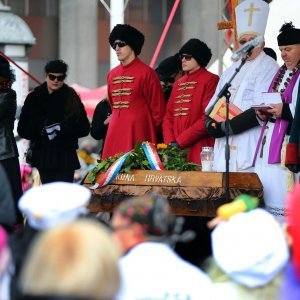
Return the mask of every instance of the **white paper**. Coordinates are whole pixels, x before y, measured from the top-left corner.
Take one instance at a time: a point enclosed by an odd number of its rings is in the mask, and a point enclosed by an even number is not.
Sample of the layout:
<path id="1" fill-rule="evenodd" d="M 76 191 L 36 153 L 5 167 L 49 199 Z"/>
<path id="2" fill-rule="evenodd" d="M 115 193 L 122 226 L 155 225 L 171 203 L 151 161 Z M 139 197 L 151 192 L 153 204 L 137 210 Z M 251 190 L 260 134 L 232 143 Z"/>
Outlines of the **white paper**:
<path id="1" fill-rule="evenodd" d="M 276 92 L 268 93 L 270 92 L 263 92 L 262 95 L 263 104 L 269 105 L 274 104 L 278 104 L 282 103 L 282 101 L 280 93 Z"/>

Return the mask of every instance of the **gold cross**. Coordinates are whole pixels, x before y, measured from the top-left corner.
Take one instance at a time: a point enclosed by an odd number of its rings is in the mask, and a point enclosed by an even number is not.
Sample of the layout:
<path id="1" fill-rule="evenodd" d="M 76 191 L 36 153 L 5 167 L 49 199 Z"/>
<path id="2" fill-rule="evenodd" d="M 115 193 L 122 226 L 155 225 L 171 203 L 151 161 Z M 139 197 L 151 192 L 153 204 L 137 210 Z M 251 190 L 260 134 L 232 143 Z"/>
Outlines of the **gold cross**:
<path id="1" fill-rule="evenodd" d="M 251 26 L 252 25 L 253 13 L 256 11 L 257 12 L 261 10 L 258 8 L 254 8 L 254 4 L 255 3 L 251 2 L 250 7 L 249 9 L 245 9 L 244 12 L 249 12 L 248 22 L 248 26 Z"/>

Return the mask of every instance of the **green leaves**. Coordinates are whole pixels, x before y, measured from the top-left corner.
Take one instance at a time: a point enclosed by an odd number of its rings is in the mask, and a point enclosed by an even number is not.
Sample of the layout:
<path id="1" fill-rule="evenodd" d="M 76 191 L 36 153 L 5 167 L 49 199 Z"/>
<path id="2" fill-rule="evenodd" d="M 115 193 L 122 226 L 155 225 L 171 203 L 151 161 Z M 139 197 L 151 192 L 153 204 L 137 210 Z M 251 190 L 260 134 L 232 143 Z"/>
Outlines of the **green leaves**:
<path id="1" fill-rule="evenodd" d="M 165 149 L 158 149 L 158 153 L 161 159 L 163 165 L 165 166 L 166 170 L 188 171 L 193 171 L 201 169 L 201 166 L 196 164 L 187 162 L 187 157 L 188 149 L 180 149 L 179 147 L 175 146 L 167 145 L 169 146 Z"/>
<path id="2" fill-rule="evenodd" d="M 163 144 L 158 144 L 163 146 L 161 148 L 159 145 L 157 151 L 162 163 L 167 170 L 187 171 L 191 171 L 200 170 L 201 166 L 191 162 L 187 162 L 187 157 L 188 149 L 181 149 L 176 146 L 167 145 Z M 134 149 L 126 159 L 121 169 L 120 168 L 120 173 L 129 173 L 133 170 L 151 170 L 151 167 L 149 163 L 145 153 L 142 147 L 142 142 L 138 142 L 135 146 Z M 100 172 L 106 172 L 109 167 L 119 158 L 125 153 L 119 153 L 113 157 L 109 157 L 104 160 L 101 160 L 97 166 L 89 173 L 88 178 L 91 183 L 95 183 L 96 175 Z"/>

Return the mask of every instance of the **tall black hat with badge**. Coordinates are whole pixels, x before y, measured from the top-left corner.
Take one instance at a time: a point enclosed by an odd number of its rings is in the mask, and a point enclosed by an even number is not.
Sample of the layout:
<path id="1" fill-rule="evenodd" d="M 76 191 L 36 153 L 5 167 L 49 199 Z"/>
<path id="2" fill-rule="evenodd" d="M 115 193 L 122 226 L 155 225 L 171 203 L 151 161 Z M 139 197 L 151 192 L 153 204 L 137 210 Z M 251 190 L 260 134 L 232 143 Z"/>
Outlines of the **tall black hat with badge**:
<path id="1" fill-rule="evenodd" d="M 136 56 L 140 54 L 144 43 L 145 38 L 143 34 L 140 31 L 128 24 L 117 24 L 110 33 L 109 40 L 111 47 L 113 47 L 113 45 L 116 40 L 120 40 L 125 42 L 132 48 L 135 53 Z"/>

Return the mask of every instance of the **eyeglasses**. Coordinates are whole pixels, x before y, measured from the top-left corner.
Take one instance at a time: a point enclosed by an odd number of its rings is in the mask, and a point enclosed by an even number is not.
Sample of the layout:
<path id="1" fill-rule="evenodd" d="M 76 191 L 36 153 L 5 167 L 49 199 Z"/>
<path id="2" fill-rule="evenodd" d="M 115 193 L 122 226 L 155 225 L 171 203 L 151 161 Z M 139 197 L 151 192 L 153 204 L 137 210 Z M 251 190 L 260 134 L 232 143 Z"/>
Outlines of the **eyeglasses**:
<path id="1" fill-rule="evenodd" d="M 246 40 L 248 39 L 243 39 L 239 41 L 239 43 L 241 46 L 247 43 L 248 42 L 249 42 L 255 38 L 249 38 L 251 39 Z"/>
<path id="2" fill-rule="evenodd" d="M 116 41 L 118 42 L 114 42 L 112 47 L 115 51 L 117 46 L 120 48 L 125 47 L 123 46 L 127 46 L 127 43 L 124 41 Z"/>
<path id="3" fill-rule="evenodd" d="M 181 60 L 185 59 L 186 61 L 190 61 L 191 60 L 193 56 L 189 54 L 181 54 L 180 57 Z"/>
<path id="4" fill-rule="evenodd" d="M 56 78 L 58 81 L 62 81 L 65 80 L 66 76 L 65 74 L 63 75 L 59 75 L 57 76 L 52 74 L 48 74 L 48 78 L 52 81 L 55 81 Z"/>

